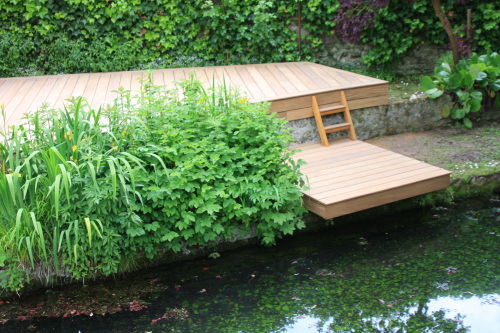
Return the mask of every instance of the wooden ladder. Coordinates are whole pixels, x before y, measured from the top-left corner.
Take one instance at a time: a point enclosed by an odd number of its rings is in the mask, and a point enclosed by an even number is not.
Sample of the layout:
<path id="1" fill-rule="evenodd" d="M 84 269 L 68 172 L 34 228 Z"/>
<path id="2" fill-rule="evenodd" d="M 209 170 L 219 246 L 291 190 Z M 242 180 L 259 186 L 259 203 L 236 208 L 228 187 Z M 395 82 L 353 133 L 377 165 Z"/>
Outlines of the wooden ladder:
<path id="1" fill-rule="evenodd" d="M 326 134 L 343 130 L 348 130 L 350 138 L 353 140 L 357 140 L 349 109 L 345 95 L 344 91 L 340 91 L 340 105 L 320 109 L 317 102 L 316 96 L 312 96 L 312 107 L 317 126 L 320 135 L 322 146 L 329 146 L 328 138 Z M 324 127 L 322 117 L 328 115 L 337 113 L 343 113 L 345 122 L 327 126 Z"/>

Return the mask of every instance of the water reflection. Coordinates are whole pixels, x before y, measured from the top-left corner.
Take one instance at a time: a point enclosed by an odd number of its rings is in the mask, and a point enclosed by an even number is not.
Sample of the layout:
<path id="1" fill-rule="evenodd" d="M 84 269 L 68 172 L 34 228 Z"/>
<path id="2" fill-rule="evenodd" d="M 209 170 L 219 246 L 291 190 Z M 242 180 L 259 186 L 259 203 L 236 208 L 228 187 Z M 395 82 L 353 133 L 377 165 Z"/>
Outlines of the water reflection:
<path id="1" fill-rule="evenodd" d="M 431 299 L 427 304 L 428 312 L 445 311 L 445 318 L 455 320 L 461 321 L 465 327 L 468 327 L 470 333 L 500 333 L 500 294 L 490 294 L 480 297 L 475 296 L 469 297 L 439 297 L 436 299 Z"/>
<path id="2" fill-rule="evenodd" d="M 104 289 L 109 297 L 125 287 L 129 290 L 131 304 L 147 304 L 148 308 L 140 308 L 136 311 L 123 311 L 112 315 L 76 316 L 20 321 L 12 320 L 0 327 L 5 332 L 31 331 L 36 332 L 211 332 L 216 333 L 249 332 L 441 332 L 446 333 L 479 332 L 500 333 L 499 276 L 498 254 L 500 229 L 499 201 L 483 200 L 480 206 L 462 202 L 459 206 L 399 214 L 379 221 L 366 221 L 287 239 L 272 248 L 255 247 L 225 253 L 217 260 L 205 259 L 166 266 L 140 274 L 121 283 L 97 284 L 102 295 Z M 48 307 L 51 301 L 69 293 L 59 295 L 52 291 L 38 300 Z M 159 284 L 154 291 L 141 296 L 136 291 L 150 284 Z M 83 289 L 89 296 L 94 285 Z M 100 302 L 97 293 L 93 301 Z"/>

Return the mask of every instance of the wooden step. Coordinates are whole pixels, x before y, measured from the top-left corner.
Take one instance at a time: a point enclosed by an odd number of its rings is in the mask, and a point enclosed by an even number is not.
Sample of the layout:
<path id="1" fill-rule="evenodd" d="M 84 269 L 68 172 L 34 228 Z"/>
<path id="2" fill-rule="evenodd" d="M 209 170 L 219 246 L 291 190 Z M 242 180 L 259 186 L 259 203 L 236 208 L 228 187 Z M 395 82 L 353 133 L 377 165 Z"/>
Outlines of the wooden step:
<path id="1" fill-rule="evenodd" d="M 344 112 L 346 111 L 346 107 L 343 105 L 336 105 L 338 106 L 326 107 L 328 108 L 323 108 L 319 110 L 322 116 L 339 113 Z"/>
<path id="2" fill-rule="evenodd" d="M 330 133 L 339 131 L 344 130 L 349 130 L 351 126 L 351 124 L 346 122 L 342 123 L 340 123 L 332 125 L 326 126 L 324 128 L 326 133 Z"/>

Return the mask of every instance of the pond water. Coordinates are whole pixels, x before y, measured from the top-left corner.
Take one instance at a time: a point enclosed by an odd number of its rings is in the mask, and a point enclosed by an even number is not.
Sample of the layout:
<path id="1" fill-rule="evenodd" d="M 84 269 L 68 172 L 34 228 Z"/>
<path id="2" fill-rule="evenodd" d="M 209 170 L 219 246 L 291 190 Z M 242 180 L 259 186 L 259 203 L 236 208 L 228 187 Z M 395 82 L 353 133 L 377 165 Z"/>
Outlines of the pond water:
<path id="1" fill-rule="evenodd" d="M 475 332 L 500 333 L 500 270 L 498 259 L 500 246 L 500 201 L 494 198 L 462 202 L 453 206 L 398 213 L 384 219 L 353 222 L 281 240 L 276 247 L 268 248 L 256 246 L 221 254 L 217 259 L 206 258 L 164 266 L 112 281 L 103 281 L 83 287 L 79 285 L 42 291 L 18 298 L 2 299 L 0 305 L 0 331 L 5 332 L 302 332 Z"/>

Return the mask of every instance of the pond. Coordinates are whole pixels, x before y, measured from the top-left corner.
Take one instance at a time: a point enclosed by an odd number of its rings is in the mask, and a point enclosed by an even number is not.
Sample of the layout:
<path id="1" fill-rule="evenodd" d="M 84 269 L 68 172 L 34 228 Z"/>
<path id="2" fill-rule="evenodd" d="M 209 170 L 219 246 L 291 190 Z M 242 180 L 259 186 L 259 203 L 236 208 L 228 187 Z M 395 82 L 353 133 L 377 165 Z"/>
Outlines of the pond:
<path id="1" fill-rule="evenodd" d="M 5 332 L 289 332 L 480 332 L 500 333 L 500 270 L 498 262 L 500 238 L 500 202 L 496 197 L 461 202 L 453 206 L 408 211 L 380 219 L 339 224 L 329 228 L 284 239 L 272 248 L 255 246 L 220 254 L 219 259 L 206 258 L 167 265 L 123 278 L 95 283 L 54 288 L 0 301 L 0 331 Z"/>

